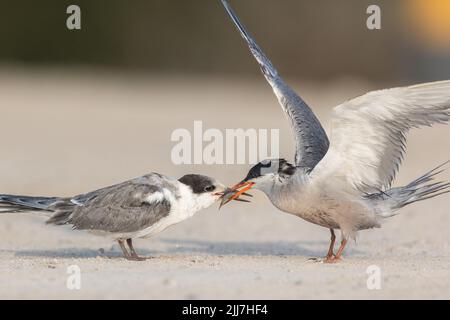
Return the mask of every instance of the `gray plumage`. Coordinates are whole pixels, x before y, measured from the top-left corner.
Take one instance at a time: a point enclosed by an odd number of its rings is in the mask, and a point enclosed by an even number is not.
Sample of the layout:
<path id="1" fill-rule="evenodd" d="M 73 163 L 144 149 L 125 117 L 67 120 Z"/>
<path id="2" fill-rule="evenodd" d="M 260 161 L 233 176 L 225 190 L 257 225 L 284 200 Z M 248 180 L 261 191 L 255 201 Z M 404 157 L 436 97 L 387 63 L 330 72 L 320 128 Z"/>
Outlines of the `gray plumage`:
<path id="1" fill-rule="evenodd" d="M 71 225 L 73 229 L 90 231 L 100 234 L 109 236 L 118 241 L 125 258 L 132 260 L 145 260 L 138 256 L 133 247 L 132 239 L 148 237 L 157 234 L 170 226 L 178 223 L 192 216 L 197 212 L 210 206 L 218 200 L 226 189 L 224 185 L 212 178 L 196 174 L 189 174 L 178 179 L 167 177 L 156 173 L 152 173 L 122 183 L 72 197 L 40 197 L 13 195 L 0 195 L 0 213 L 12 213 L 30 211 L 46 212 L 50 214 L 47 224 L 64 225 Z M 124 244 L 128 244 L 128 250 Z"/>
<path id="2" fill-rule="evenodd" d="M 247 43 L 251 52 L 259 64 L 262 72 L 266 79 L 273 89 L 277 97 L 279 102 L 291 123 L 293 131 L 296 147 L 295 158 L 295 165 L 311 171 L 315 166 L 325 155 L 329 146 L 329 141 L 327 136 L 319 121 L 309 107 L 295 92 L 292 88 L 287 85 L 279 75 L 277 71 L 258 45 L 246 30 L 226 0 L 222 0 L 223 5 L 242 36 Z"/>
<path id="3" fill-rule="evenodd" d="M 79 230 L 91 230 L 115 233 L 124 233 L 135 232 L 149 227 L 168 215 L 170 208 L 170 202 L 166 199 L 149 203 L 146 199 L 157 192 L 163 192 L 163 188 L 166 188 L 176 195 L 177 191 L 175 186 L 165 180 L 158 174 L 149 174 L 135 179 L 70 198 L 17 196 L 7 195 L 0 195 L 0 202 L 7 205 L 2 208 L 15 212 L 33 209 L 48 211 L 54 214 L 47 220 L 47 224 L 63 225 L 68 224 Z"/>
<path id="4" fill-rule="evenodd" d="M 450 183 L 441 181 L 433 182 L 433 181 L 436 176 L 445 170 L 439 170 L 450 162 L 448 161 L 431 170 L 422 176 L 411 182 L 405 186 L 390 188 L 386 190 L 366 195 L 365 198 L 376 208 L 380 208 L 379 213 L 380 216 L 387 217 L 395 215 L 395 211 L 415 202 L 426 200 L 450 192 Z M 386 210 L 387 206 L 390 210 Z"/>
<path id="5" fill-rule="evenodd" d="M 226 10 L 248 45 L 288 117 L 294 133 L 296 144 L 295 167 L 287 165 L 284 159 L 271 159 L 260 162 L 249 171 L 245 179 L 224 195 L 227 200 L 239 196 L 240 188 L 245 191 L 254 188 L 263 191 L 278 209 L 295 215 L 307 221 L 330 229 L 332 235 L 326 261 L 331 262 L 339 260 L 349 237 L 356 238 L 357 231 L 380 226 L 380 219 L 396 215 L 399 209 L 410 204 L 450 192 L 450 182 L 431 182 L 439 172 L 440 166 L 405 186 L 391 188 L 391 184 L 397 172 L 405 152 L 406 136 L 410 129 L 441 123 L 447 123 L 450 119 L 450 80 L 389 89 L 373 91 L 345 102 L 334 108 L 331 124 L 331 144 L 321 125 L 310 109 L 294 91 L 283 82 L 270 62 L 242 25 L 230 7 L 226 0 L 221 0 Z M 342 233 L 341 245 L 336 255 L 332 254 L 335 238 L 334 229 L 340 229 Z M 278 166 L 283 166 L 286 170 L 280 170 Z"/>

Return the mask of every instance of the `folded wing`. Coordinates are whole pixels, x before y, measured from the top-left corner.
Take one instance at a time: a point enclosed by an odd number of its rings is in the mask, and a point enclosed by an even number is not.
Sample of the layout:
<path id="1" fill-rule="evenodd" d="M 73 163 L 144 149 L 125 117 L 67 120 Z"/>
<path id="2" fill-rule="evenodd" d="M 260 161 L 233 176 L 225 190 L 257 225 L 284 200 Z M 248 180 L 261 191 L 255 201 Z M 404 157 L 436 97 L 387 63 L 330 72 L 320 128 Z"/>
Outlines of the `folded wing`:
<path id="1" fill-rule="evenodd" d="M 50 224 L 68 224 L 72 225 L 74 229 L 85 230 L 99 230 L 109 232 L 122 233 L 139 231 L 151 226 L 169 214 L 171 206 L 170 200 L 166 196 L 167 191 L 174 192 L 168 184 L 157 174 L 150 174 L 145 176 L 68 199 L 62 199 L 54 204 L 52 209 L 56 213 L 46 222 Z"/>

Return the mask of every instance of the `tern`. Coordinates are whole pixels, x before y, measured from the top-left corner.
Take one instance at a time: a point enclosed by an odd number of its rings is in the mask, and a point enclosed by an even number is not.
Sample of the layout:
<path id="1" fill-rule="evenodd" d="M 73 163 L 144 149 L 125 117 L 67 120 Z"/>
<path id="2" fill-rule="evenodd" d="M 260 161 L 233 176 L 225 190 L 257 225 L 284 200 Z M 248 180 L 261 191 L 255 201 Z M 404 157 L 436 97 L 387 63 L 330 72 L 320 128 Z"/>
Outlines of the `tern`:
<path id="1" fill-rule="evenodd" d="M 212 178 L 196 174 L 185 175 L 179 179 L 169 177 L 156 173 L 151 173 L 146 175 L 111 186 L 72 197 L 42 197 L 11 195 L 0 194 L 0 213 L 9 213 L 33 211 L 49 213 L 50 217 L 45 223 L 56 225 L 71 225 L 73 229 L 90 231 L 97 234 L 107 236 L 117 241 L 126 259 L 140 261 L 146 259 L 137 255 L 131 239 L 150 237 L 162 231 L 168 227 L 189 218 L 199 211 L 210 206 L 221 198 L 223 194 L 227 189 L 224 185 Z M 128 250 L 124 244 L 128 244 Z"/>
<path id="2" fill-rule="evenodd" d="M 402 187 L 390 187 L 405 153 L 406 133 L 413 128 L 448 122 L 450 117 L 450 80 L 375 91 L 345 102 L 334 108 L 331 126 L 330 142 L 321 124 L 307 104 L 285 83 L 262 50 L 246 30 L 226 0 L 220 0 L 251 51 L 289 120 L 295 139 L 295 157 L 294 165 L 283 159 L 267 159 L 254 166 L 243 180 L 223 195 L 221 206 L 251 188 L 258 189 L 266 194 L 274 206 L 283 211 L 297 216 L 307 221 L 329 229 L 332 235 L 327 256 L 319 261 L 330 263 L 339 261 L 349 238 L 355 239 L 358 231 L 378 227 L 383 219 L 396 215 L 399 209 L 415 202 L 431 198 L 449 192 L 450 183 L 430 181 L 441 171 L 442 165 Z M 335 233 L 338 228 L 341 232 L 341 242 L 338 251 L 334 255 Z"/>

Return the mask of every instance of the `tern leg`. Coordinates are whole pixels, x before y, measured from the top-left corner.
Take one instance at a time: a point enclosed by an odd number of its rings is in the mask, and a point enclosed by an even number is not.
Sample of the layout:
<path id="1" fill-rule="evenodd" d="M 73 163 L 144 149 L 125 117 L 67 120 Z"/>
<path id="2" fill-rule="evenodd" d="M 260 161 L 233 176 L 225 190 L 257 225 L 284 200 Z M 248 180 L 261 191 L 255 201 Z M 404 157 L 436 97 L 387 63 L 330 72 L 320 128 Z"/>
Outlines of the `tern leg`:
<path id="1" fill-rule="evenodd" d="M 132 239 L 130 238 L 129 237 L 126 241 L 130 250 L 130 260 L 141 261 L 147 260 L 145 259 L 147 258 L 140 257 L 136 252 L 133 246 Z"/>
<path id="2" fill-rule="evenodd" d="M 324 262 L 330 262 L 335 259 L 334 252 L 334 248 L 336 237 L 333 229 L 330 228 L 330 230 L 331 236 L 329 249 L 327 254 L 324 260 L 326 261 Z"/>
<path id="3" fill-rule="evenodd" d="M 341 244 L 339 248 L 337 254 L 336 252 L 335 260 L 340 260 L 341 257 L 345 247 L 347 243 L 347 239 L 345 238 L 343 238 L 341 242 Z"/>
<path id="4" fill-rule="evenodd" d="M 341 244 L 335 256 L 333 256 L 330 258 L 325 259 L 323 262 L 326 263 L 335 263 L 341 260 L 341 257 L 345 247 L 347 243 L 347 239 L 345 238 L 344 237 L 341 241 Z"/>
<path id="5" fill-rule="evenodd" d="M 131 258 L 130 254 L 127 250 L 124 243 L 124 240 L 120 239 L 118 240 L 117 240 L 122 251 L 125 258 L 129 260 Z"/>

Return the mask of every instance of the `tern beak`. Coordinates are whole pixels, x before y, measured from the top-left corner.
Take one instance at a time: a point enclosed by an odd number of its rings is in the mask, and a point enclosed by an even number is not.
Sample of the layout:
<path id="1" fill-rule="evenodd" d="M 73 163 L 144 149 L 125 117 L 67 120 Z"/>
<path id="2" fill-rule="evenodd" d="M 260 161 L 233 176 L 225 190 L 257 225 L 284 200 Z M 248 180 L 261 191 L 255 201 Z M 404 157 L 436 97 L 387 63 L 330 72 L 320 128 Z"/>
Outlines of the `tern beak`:
<path id="1" fill-rule="evenodd" d="M 222 196 L 223 194 L 229 190 L 230 189 L 226 186 L 222 184 L 219 184 L 217 187 L 216 192 L 212 194 L 214 195 L 218 195 Z"/>
<path id="2" fill-rule="evenodd" d="M 250 202 L 247 200 L 238 198 L 242 195 L 251 197 L 253 197 L 249 194 L 245 192 L 249 190 L 254 186 L 255 182 L 242 182 L 238 184 L 237 184 L 231 188 L 225 190 L 222 196 L 222 200 L 220 204 L 219 209 L 224 205 L 233 200 L 245 202 Z"/>

